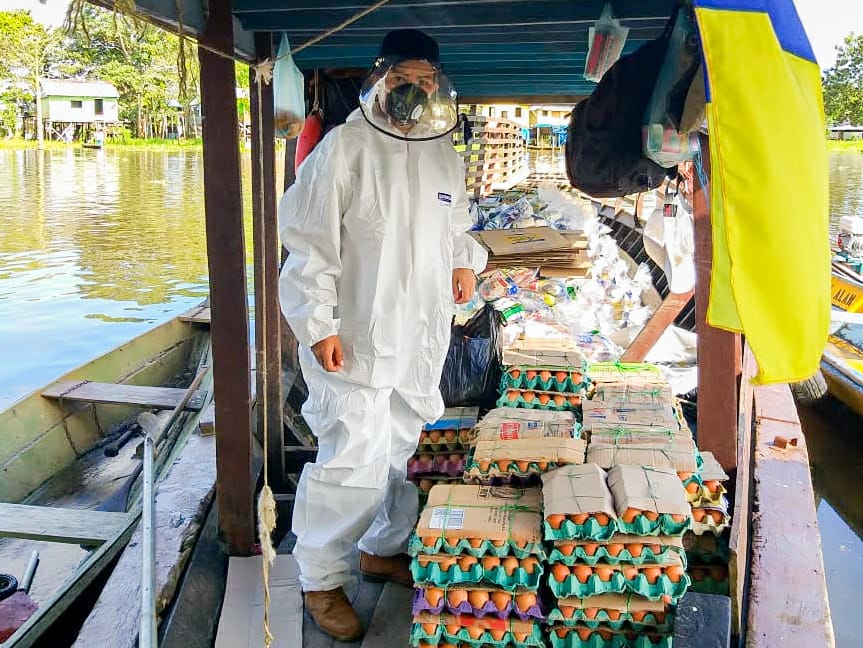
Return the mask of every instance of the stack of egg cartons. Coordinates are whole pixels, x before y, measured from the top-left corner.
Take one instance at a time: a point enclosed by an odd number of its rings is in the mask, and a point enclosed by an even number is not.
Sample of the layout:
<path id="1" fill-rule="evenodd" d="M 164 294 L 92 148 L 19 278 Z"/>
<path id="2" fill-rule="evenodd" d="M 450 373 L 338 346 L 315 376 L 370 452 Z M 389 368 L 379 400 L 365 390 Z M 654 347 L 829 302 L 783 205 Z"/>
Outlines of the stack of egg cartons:
<path id="1" fill-rule="evenodd" d="M 466 455 L 473 437 L 479 411 L 477 407 L 458 407 L 447 409 L 444 414 L 437 422 L 425 426 L 421 434 L 416 454 L 407 462 L 408 479 L 418 486 L 421 505 L 424 504 L 430 490 L 435 484 L 446 483 L 461 483 L 466 463 Z"/>
<path id="2" fill-rule="evenodd" d="M 692 580 L 692 589 L 701 593 L 728 595 L 729 591 L 729 578 L 728 565 L 729 553 L 725 530 L 730 526 L 729 505 L 723 483 L 728 480 L 728 476 L 711 452 L 700 452 L 698 472 L 692 476 L 686 487 L 688 499 L 692 507 L 693 526 L 683 539 L 689 564 L 688 571 Z"/>
<path id="3" fill-rule="evenodd" d="M 541 622 L 543 615 L 537 592 L 543 573 L 544 549 L 541 536 L 541 494 L 539 489 L 491 488 L 473 485 L 438 485 L 433 487 L 409 548 L 412 559 L 411 569 L 416 587 L 413 605 L 412 645 L 424 648 L 453 646 L 534 647 L 544 646 Z"/>
<path id="4" fill-rule="evenodd" d="M 565 467 L 543 476 L 544 534 L 549 544 L 548 584 L 555 601 L 548 616 L 550 644 L 555 648 L 631 646 L 669 646 L 674 605 L 685 592 L 689 582 L 685 572 L 685 559 L 680 536 L 689 526 L 688 508 L 683 489 L 674 471 L 619 464 L 608 473 L 595 464 Z"/>
<path id="5" fill-rule="evenodd" d="M 563 465 L 584 463 L 585 443 L 580 434 L 580 426 L 572 411 L 519 410 L 506 407 L 492 410 L 477 424 L 473 444 L 468 456 L 464 478 L 466 482 L 487 485 L 502 485 L 525 486 L 538 484 L 541 474 Z"/>

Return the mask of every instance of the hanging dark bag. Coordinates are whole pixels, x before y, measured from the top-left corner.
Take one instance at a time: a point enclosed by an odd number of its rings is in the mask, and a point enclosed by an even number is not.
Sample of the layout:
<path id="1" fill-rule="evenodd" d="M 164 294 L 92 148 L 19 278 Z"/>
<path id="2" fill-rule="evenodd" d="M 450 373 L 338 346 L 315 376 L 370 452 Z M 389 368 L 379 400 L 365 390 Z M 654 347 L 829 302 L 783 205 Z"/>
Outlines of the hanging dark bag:
<path id="1" fill-rule="evenodd" d="M 450 344 L 442 375 L 440 387 L 444 402 L 447 407 L 468 406 L 493 407 L 496 400 L 501 373 L 501 355 L 499 339 L 499 316 L 493 306 L 488 304 L 464 325 L 452 327 Z"/>

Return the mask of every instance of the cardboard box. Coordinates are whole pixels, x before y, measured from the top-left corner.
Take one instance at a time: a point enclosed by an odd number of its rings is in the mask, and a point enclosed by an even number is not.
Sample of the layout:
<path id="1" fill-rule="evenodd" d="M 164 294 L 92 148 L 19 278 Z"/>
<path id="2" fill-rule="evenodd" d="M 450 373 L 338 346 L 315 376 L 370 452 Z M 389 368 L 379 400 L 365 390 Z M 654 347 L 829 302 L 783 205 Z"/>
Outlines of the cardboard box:
<path id="1" fill-rule="evenodd" d="M 651 511 L 661 514 L 691 516 L 691 509 L 687 501 L 685 490 L 679 478 L 674 470 L 648 467 L 639 465 L 617 465 L 608 472 L 608 485 L 613 495 L 618 516 L 622 516 L 629 507 L 645 511 Z"/>
<path id="2" fill-rule="evenodd" d="M 541 522 L 541 489 L 522 489 L 467 485 L 437 485 L 430 490 L 428 502 L 420 517 L 416 532 L 419 537 L 480 538 L 496 541 L 513 540 L 520 543 L 537 543 L 542 541 Z"/>
<path id="3" fill-rule="evenodd" d="M 712 452 L 706 451 L 700 452 L 703 463 L 702 467 L 700 471 L 700 475 L 703 481 L 717 481 L 721 482 L 726 481 L 730 478 L 716 459 Z"/>
<path id="4" fill-rule="evenodd" d="M 558 368 L 565 370 L 576 370 L 581 371 L 585 363 L 585 358 L 582 351 L 576 343 L 570 340 L 562 340 L 532 338 L 528 339 L 520 339 L 503 349 L 502 363 L 507 366 L 517 365 L 528 366 L 542 366 Z"/>
<path id="5" fill-rule="evenodd" d="M 473 231 L 469 233 L 494 256 L 501 256 L 540 252 L 570 247 L 569 241 L 557 231 L 549 227 L 532 227 L 515 229 L 498 230 Z"/>
<path id="6" fill-rule="evenodd" d="M 682 492 L 685 492 L 676 472 L 694 472 L 698 469 L 693 450 L 695 446 L 689 439 L 691 446 L 679 445 L 673 442 L 662 445 L 656 444 L 623 444 L 605 443 L 592 439 L 587 452 L 586 462 L 595 463 L 606 470 L 626 464 L 633 464 L 637 467 L 642 466 L 657 469 L 668 469 L 674 473 Z"/>
<path id="7" fill-rule="evenodd" d="M 563 606 L 581 609 L 596 608 L 606 610 L 618 610 L 622 612 L 640 611 L 655 612 L 664 612 L 667 606 L 662 600 L 652 601 L 641 596 L 626 594 L 601 594 L 587 598 L 569 598 L 561 599 L 557 602 L 558 607 Z"/>
<path id="8" fill-rule="evenodd" d="M 479 439 L 475 442 L 473 460 L 474 464 L 484 461 L 494 462 L 501 460 L 536 462 L 554 462 L 558 464 L 584 464 L 586 443 L 583 439 L 575 438 L 566 435 L 558 436 L 541 436 L 542 430 L 522 430 L 523 437 L 504 440 L 500 438 L 492 439 Z"/>
<path id="9" fill-rule="evenodd" d="M 550 438 L 572 438 L 576 436 L 576 421 L 574 413 L 570 411 L 527 410 L 505 407 L 493 410 L 481 421 L 475 429 L 474 445 L 484 442 L 494 442 L 524 440 L 536 440 Z"/>
<path id="10" fill-rule="evenodd" d="M 595 464 L 583 464 L 566 466 L 542 475 L 543 486 L 544 518 L 557 514 L 571 515 L 585 513 L 589 514 L 604 513 L 613 519 L 617 518 L 611 492 L 606 483 L 607 473 Z"/>
<path id="11" fill-rule="evenodd" d="M 657 431 L 663 431 L 669 434 L 677 434 L 680 430 L 679 421 L 672 406 L 668 405 L 659 406 L 632 404 L 618 404 L 599 401 L 595 399 L 583 401 L 582 407 L 583 413 L 583 426 L 586 431 L 592 431 L 595 425 L 599 425 L 601 429 L 611 429 L 618 428 L 636 431 L 643 430 L 648 432 Z"/>

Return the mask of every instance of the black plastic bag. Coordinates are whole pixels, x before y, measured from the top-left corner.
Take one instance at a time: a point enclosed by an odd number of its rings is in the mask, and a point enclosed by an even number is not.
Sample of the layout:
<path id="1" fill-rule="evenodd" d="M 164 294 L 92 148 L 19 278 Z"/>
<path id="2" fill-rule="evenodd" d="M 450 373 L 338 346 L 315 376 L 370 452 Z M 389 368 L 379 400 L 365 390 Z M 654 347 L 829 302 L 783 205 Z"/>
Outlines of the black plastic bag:
<path id="1" fill-rule="evenodd" d="M 501 373 L 501 355 L 499 337 L 499 316 L 493 306 L 488 304 L 462 326 L 452 326 L 450 344 L 442 375 L 440 389 L 446 407 L 468 406 L 493 407 L 497 399 L 497 394 Z"/>

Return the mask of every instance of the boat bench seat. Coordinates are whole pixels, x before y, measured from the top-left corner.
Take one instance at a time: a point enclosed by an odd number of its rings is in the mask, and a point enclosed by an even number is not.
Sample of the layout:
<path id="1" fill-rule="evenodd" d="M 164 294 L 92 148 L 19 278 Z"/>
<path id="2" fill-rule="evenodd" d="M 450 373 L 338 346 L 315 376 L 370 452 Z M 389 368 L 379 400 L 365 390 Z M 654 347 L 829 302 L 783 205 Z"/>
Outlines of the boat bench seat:
<path id="1" fill-rule="evenodd" d="M 124 531 L 130 525 L 132 518 L 126 513 L 96 511 L 87 509 L 74 509 L 6 503 L 0 503 L 0 537 L 5 537 L 95 546 L 111 540 Z"/>
<path id="2" fill-rule="evenodd" d="M 42 397 L 59 400 L 106 404 L 129 405 L 159 409 L 174 409 L 179 405 L 185 393 L 185 389 L 178 388 L 142 386 L 112 383 L 103 383 L 84 381 L 79 382 L 67 381 L 53 384 L 41 392 Z M 198 392 L 190 400 L 186 407 L 187 410 L 197 411 L 202 408 L 204 397 L 203 392 Z"/>

